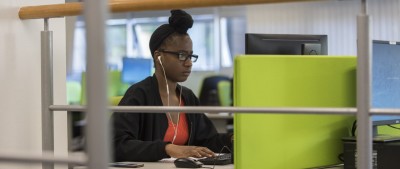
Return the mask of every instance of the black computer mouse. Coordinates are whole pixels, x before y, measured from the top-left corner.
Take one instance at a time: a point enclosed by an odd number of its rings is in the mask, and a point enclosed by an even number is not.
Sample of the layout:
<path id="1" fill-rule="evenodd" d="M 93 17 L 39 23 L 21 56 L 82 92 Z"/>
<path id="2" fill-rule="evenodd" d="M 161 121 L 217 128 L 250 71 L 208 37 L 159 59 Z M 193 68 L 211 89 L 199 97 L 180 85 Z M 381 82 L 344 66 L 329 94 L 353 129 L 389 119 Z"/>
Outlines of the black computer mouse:
<path id="1" fill-rule="evenodd" d="M 174 163 L 177 168 L 201 168 L 203 164 L 199 161 L 195 159 L 191 158 L 179 158 L 175 160 Z"/>

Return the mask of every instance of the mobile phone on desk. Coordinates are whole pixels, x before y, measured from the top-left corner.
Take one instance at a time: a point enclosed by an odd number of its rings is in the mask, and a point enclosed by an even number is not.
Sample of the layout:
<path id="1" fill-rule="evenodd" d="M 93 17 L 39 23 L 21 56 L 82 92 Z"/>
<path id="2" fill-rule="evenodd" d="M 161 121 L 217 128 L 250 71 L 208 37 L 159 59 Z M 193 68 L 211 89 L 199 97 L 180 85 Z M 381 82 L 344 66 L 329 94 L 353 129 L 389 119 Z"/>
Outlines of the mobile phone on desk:
<path id="1" fill-rule="evenodd" d="M 144 166 L 144 164 L 140 164 L 135 162 L 117 162 L 113 163 L 110 163 L 110 166 L 113 167 L 129 168 L 139 168 Z"/>

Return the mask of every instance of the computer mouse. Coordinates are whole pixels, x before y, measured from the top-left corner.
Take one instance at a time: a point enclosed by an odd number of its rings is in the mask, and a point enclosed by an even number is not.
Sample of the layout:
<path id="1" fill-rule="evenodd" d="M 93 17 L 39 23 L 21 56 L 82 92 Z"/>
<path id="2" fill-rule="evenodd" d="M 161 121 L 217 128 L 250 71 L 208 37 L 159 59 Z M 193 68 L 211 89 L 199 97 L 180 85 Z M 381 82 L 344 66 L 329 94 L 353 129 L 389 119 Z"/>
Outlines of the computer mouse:
<path id="1" fill-rule="evenodd" d="M 191 158 L 179 158 L 175 160 L 174 163 L 177 168 L 201 168 L 203 164 L 199 161 L 195 159 Z"/>

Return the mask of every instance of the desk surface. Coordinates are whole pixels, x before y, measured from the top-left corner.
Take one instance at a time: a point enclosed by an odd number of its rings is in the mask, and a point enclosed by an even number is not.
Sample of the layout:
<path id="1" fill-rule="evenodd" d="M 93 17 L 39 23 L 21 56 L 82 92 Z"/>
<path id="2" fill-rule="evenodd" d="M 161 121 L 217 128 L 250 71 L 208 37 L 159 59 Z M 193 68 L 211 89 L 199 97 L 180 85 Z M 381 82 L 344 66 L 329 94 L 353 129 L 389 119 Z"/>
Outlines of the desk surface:
<path id="1" fill-rule="evenodd" d="M 139 169 L 177 169 L 173 163 L 174 162 L 167 161 L 169 162 L 136 162 L 139 164 L 144 164 L 144 167 L 140 167 Z M 217 165 L 216 164 L 215 169 L 234 169 L 234 165 L 232 164 L 228 164 L 230 165 Z M 81 166 L 77 167 L 74 167 L 74 169 L 87 169 L 87 167 Z M 131 168 L 124 168 L 110 167 L 110 169 L 133 169 Z M 214 166 L 210 165 L 203 165 L 203 167 L 208 167 L 212 168 Z"/>

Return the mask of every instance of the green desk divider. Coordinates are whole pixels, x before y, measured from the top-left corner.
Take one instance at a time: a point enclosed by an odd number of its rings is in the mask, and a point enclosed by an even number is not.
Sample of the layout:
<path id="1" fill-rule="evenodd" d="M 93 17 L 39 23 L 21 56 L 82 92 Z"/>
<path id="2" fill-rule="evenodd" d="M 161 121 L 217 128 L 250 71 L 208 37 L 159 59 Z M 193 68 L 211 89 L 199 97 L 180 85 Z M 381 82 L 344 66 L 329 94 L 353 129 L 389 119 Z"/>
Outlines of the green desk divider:
<path id="1" fill-rule="evenodd" d="M 356 56 L 323 56 L 255 55 L 244 55 L 235 58 L 234 87 L 234 105 L 241 107 L 355 107 L 356 103 Z M 352 124 L 355 119 L 354 115 L 327 115 L 259 114 L 243 113 L 234 115 L 235 153 L 235 169 L 287 169 L 306 168 L 339 163 L 338 155 L 342 152 L 342 137 L 349 136 Z"/>
<path id="2" fill-rule="evenodd" d="M 125 91 L 129 88 L 129 85 L 121 83 L 121 73 L 120 71 L 112 70 L 114 71 L 109 71 L 107 72 L 108 74 L 107 86 L 109 102 L 112 102 L 112 98 L 111 97 L 124 95 Z M 81 83 L 82 87 L 81 100 L 81 105 L 85 105 L 87 104 L 86 99 L 86 80 L 87 82 L 86 72 L 82 72 L 82 76 Z"/>

